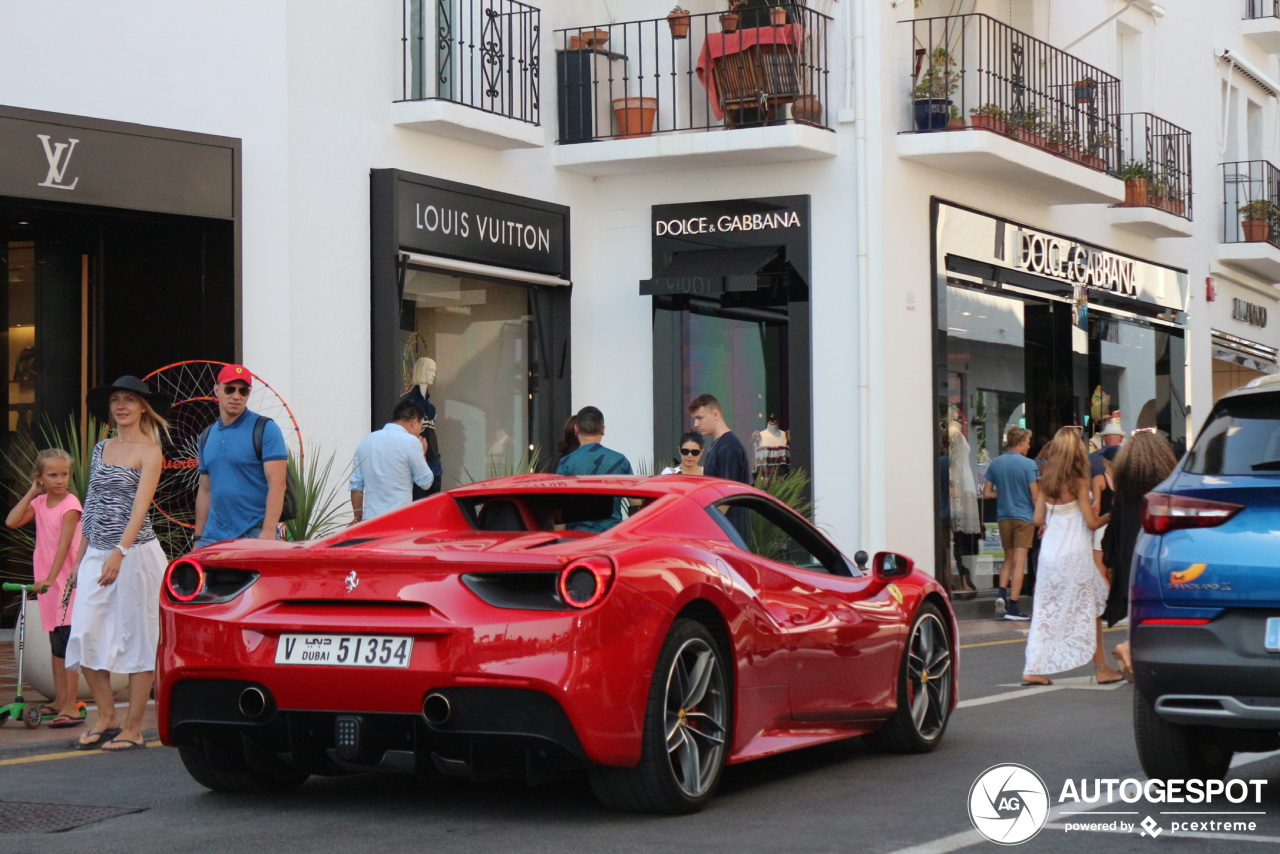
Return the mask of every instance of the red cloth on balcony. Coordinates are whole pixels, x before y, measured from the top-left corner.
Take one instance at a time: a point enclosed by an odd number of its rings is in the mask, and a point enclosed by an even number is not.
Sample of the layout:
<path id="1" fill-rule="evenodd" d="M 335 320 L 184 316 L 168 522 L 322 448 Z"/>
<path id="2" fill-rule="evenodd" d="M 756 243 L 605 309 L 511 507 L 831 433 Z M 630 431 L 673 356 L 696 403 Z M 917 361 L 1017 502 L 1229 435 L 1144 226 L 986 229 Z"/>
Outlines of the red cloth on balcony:
<path id="1" fill-rule="evenodd" d="M 740 29 L 732 33 L 708 33 L 696 66 L 696 74 L 707 90 L 709 101 L 716 118 L 722 120 L 724 116 L 712 71 L 715 61 L 723 56 L 737 53 L 760 44 L 800 45 L 804 38 L 804 28 L 799 24 L 788 24 L 783 26 L 771 26 Z"/>

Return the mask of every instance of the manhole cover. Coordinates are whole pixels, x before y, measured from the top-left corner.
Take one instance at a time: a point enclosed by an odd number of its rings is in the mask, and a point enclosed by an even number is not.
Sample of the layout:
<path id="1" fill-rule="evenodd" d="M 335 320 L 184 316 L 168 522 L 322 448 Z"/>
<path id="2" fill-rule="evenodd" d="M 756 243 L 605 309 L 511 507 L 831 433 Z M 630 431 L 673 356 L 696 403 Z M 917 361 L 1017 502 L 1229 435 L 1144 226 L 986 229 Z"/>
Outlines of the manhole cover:
<path id="1" fill-rule="evenodd" d="M 119 816 L 144 811 L 140 808 L 103 807 L 59 804 L 29 803 L 0 801 L 0 833 L 50 833 L 64 831 L 88 824 Z"/>

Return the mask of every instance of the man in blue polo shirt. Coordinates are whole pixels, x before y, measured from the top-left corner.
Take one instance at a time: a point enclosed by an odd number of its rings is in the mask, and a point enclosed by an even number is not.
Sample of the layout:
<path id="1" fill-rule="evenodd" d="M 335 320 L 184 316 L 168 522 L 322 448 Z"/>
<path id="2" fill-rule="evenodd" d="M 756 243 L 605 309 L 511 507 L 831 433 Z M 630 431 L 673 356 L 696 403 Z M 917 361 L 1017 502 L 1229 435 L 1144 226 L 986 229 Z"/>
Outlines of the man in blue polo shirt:
<path id="1" fill-rule="evenodd" d="M 279 426 L 271 418 L 264 418 L 260 455 L 255 445 L 254 432 L 259 416 L 246 407 L 253 376 L 243 365 L 226 365 L 219 372 L 214 392 L 219 408 L 219 418 L 211 426 L 199 450 L 198 489 L 196 499 L 195 548 L 228 539 L 251 538 L 274 539 L 284 500 L 288 453 Z"/>
<path id="2" fill-rule="evenodd" d="M 1039 489 L 1039 471 L 1034 461 L 1027 458 L 1031 442 L 1031 431 L 1014 426 L 1006 434 L 1006 453 L 991 462 L 986 472 L 982 498 L 997 500 L 997 517 L 1004 556 L 999 578 L 999 590 L 995 604 L 996 617 L 1025 622 L 1031 618 L 1022 613 L 1018 605 L 1028 554 L 1035 541 L 1034 511 Z"/>

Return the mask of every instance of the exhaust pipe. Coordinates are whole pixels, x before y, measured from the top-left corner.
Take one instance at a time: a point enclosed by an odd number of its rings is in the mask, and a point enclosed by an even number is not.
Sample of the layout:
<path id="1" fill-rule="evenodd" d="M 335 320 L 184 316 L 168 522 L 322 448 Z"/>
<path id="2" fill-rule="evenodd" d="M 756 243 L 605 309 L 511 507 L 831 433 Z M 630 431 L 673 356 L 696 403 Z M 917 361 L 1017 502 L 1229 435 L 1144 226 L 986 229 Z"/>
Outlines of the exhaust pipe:
<path id="1" fill-rule="evenodd" d="M 451 701 L 444 693 L 432 692 L 425 697 L 422 706 L 422 715 L 429 725 L 439 727 L 443 726 L 453 717 L 453 709 Z"/>
<path id="2" fill-rule="evenodd" d="M 259 687 L 251 686 L 244 689 L 240 694 L 238 703 L 240 712 L 247 718 L 256 719 L 263 717 L 268 709 L 268 702 L 265 694 Z"/>

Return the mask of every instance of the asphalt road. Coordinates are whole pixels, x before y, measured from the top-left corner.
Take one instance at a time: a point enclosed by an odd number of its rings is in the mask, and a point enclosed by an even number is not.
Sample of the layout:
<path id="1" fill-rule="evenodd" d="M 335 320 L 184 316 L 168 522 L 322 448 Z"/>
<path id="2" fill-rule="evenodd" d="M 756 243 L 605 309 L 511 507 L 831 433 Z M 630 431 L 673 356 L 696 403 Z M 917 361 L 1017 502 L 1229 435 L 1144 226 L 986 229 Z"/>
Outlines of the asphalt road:
<path id="1" fill-rule="evenodd" d="M 1179 851 L 1262 852 L 1280 847 L 1280 754 L 1237 756 L 1232 778 L 1265 780 L 1260 801 L 1206 805 L 1057 803 L 1065 781 L 1143 779 L 1131 738 L 1130 686 L 1091 686 L 1084 671 L 1049 688 L 1018 688 L 1023 645 L 1020 639 L 1003 637 L 969 639 L 962 652 L 962 701 L 942 746 L 930 756 L 896 756 L 873 753 L 856 740 L 730 768 L 711 807 L 694 817 L 662 818 L 611 813 L 597 806 L 583 782 L 531 788 L 515 783 L 425 783 L 402 777 L 362 776 L 313 780 L 288 796 L 234 796 L 209 793 L 187 776 L 175 751 L 158 746 L 125 755 L 70 752 L 0 759 L 0 820 L 26 828 L 35 820 L 80 820 L 65 804 L 117 809 L 78 815 L 98 819 L 62 832 L 0 831 L 0 850 L 18 852 L 94 851 L 102 852 L 309 851 L 625 852 L 686 849 L 704 852 L 832 852 L 937 854 L 960 850 L 996 850 L 975 830 L 968 813 L 969 793 L 977 777 L 993 765 L 1016 762 L 1036 772 L 1048 787 L 1051 810 L 1044 830 L 1016 850 L 1097 854 L 1171 847 Z M 1139 822 L 1149 815 L 1158 825 L 1156 838 L 1134 832 L 1066 830 L 1067 822 Z M 1252 832 L 1174 831 L 1171 821 L 1256 821 Z M 1210 815 L 1210 811 L 1250 812 L 1254 815 Z"/>

